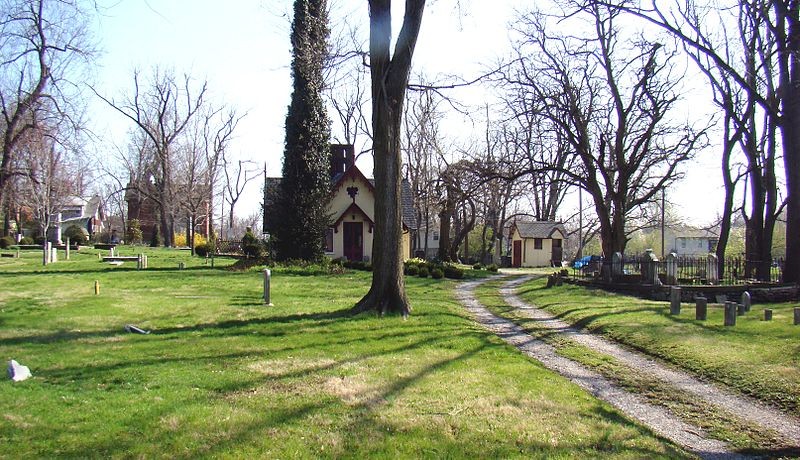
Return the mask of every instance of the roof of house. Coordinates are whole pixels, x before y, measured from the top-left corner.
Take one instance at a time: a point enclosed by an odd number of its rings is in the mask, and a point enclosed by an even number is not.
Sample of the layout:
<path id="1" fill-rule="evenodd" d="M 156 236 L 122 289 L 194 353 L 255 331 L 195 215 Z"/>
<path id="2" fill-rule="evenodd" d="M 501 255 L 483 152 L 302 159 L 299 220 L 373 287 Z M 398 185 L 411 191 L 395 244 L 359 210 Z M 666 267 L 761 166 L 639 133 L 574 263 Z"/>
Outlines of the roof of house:
<path id="1" fill-rule="evenodd" d="M 702 229 L 687 227 L 679 229 L 675 229 L 675 238 L 691 238 L 714 239 L 718 239 L 719 235 L 715 232 L 711 230 L 707 229 Z"/>
<path id="2" fill-rule="evenodd" d="M 415 230 L 418 228 L 415 209 L 414 211 L 412 191 L 408 181 L 403 179 L 401 185 L 401 194 L 402 220 L 405 227 L 411 230 Z M 278 193 L 282 178 L 278 177 L 267 177 L 265 184 L 265 208 L 269 208 L 274 205 L 274 200 Z M 362 176 L 372 188 L 374 194 L 375 179 L 366 179 L 356 166 L 352 166 L 344 173 L 332 178 L 332 188 L 337 187 L 340 181 L 345 177 Z M 270 222 L 269 215 L 265 211 L 265 223 L 269 226 L 275 223 Z M 332 216 L 335 218 L 339 216 Z"/>
<path id="3" fill-rule="evenodd" d="M 561 222 L 545 221 L 536 221 L 534 222 L 516 222 L 512 228 L 516 228 L 519 232 L 522 238 L 551 238 L 557 229 L 566 238 L 566 232 L 562 223 Z"/>

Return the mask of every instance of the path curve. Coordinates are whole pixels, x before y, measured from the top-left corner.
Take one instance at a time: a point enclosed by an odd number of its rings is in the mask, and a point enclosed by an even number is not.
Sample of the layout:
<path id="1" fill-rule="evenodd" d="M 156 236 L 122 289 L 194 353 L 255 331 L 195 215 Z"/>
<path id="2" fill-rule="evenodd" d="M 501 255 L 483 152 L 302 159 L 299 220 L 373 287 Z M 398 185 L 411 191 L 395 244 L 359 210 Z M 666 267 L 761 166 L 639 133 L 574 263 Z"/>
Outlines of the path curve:
<path id="1" fill-rule="evenodd" d="M 456 297 L 478 323 L 527 355 L 541 362 L 545 367 L 560 374 L 595 396 L 607 402 L 628 416 L 647 426 L 656 433 L 680 445 L 705 459 L 735 459 L 747 457 L 734 453 L 722 442 L 705 437 L 701 428 L 683 421 L 663 408 L 649 403 L 639 396 L 625 390 L 596 372 L 574 361 L 559 355 L 552 346 L 531 336 L 521 327 L 509 320 L 496 316 L 476 300 L 473 290 L 487 280 L 479 280 L 459 284 L 456 289 Z"/>
<path id="2" fill-rule="evenodd" d="M 800 447 L 800 419 L 789 416 L 752 398 L 731 391 L 716 385 L 704 382 L 689 374 L 660 363 L 640 353 L 628 350 L 617 344 L 594 334 L 576 328 L 546 311 L 526 303 L 516 295 L 516 288 L 535 277 L 527 276 L 507 281 L 500 290 L 501 295 L 509 306 L 516 308 L 522 314 L 537 321 L 541 326 L 557 331 L 574 341 L 591 349 L 606 354 L 627 365 L 700 398 L 704 401 L 723 409 L 745 420 L 776 432 L 789 446 Z"/>

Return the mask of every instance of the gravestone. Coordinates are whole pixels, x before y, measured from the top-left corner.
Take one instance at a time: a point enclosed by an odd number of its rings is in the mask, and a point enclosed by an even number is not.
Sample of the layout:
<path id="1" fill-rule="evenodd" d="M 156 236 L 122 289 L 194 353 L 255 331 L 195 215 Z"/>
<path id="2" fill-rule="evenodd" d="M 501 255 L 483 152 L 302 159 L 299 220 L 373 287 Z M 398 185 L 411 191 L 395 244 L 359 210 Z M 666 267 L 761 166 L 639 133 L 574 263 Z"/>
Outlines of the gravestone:
<path id="1" fill-rule="evenodd" d="M 706 261 L 706 276 L 708 284 L 718 284 L 719 280 L 718 269 L 718 257 L 714 254 L 708 254 Z"/>
<path id="2" fill-rule="evenodd" d="M 612 257 L 612 279 L 618 279 L 624 274 L 623 268 L 623 257 L 621 253 L 615 252 Z"/>
<path id="3" fill-rule="evenodd" d="M 707 318 L 707 298 L 702 296 L 698 296 L 695 300 L 696 300 L 696 320 L 705 321 Z"/>
<path id="4" fill-rule="evenodd" d="M 794 315 L 794 325 L 800 325 L 800 307 L 796 307 L 793 309 Z"/>
<path id="5" fill-rule="evenodd" d="M 744 304 L 738 303 L 736 303 L 737 311 L 737 316 L 743 316 L 746 312 Z"/>
<path id="6" fill-rule="evenodd" d="M 726 301 L 724 309 L 724 326 L 735 326 L 736 322 L 736 303 L 734 302 Z"/>
<path id="7" fill-rule="evenodd" d="M 772 319 L 773 314 L 773 310 L 771 309 L 764 309 L 764 321 L 771 321 Z"/>
<path id="8" fill-rule="evenodd" d="M 679 315 L 681 308 L 681 288 L 676 286 L 672 286 L 670 290 L 670 315 Z"/>
<path id="9" fill-rule="evenodd" d="M 749 312 L 751 309 L 751 296 L 749 292 L 745 291 L 743 293 L 741 297 L 741 304 L 743 304 L 745 309 L 745 312 Z"/>

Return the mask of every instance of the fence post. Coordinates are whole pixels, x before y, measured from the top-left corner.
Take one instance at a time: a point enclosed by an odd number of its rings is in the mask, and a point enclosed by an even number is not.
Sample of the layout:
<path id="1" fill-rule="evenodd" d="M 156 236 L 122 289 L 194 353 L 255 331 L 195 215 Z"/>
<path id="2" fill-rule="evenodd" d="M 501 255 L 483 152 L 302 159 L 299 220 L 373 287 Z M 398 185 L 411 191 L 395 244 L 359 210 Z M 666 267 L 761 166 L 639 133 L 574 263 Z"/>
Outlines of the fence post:
<path id="1" fill-rule="evenodd" d="M 696 320 L 705 321 L 707 318 L 707 298 L 699 295 L 696 299 Z"/>
<path id="2" fill-rule="evenodd" d="M 679 315 L 681 308 L 681 288 L 677 286 L 672 286 L 670 289 L 670 315 Z"/>
<path id="3" fill-rule="evenodd" d="M 736 322 L 736 302 L 726 301 L 724 309 L 724 326 L 735 326 Z"/>
<path id="4" fill-rule="evenodd" d="M 270 300 L 270 292 L 271 272 L 269 268 L 265 268 L 263 272 L 264 274 L 264 288 L 263 286 L 264 293 L 263 295 L 264 299 L 264 303 L 269 306 L 273 306 Z"/>

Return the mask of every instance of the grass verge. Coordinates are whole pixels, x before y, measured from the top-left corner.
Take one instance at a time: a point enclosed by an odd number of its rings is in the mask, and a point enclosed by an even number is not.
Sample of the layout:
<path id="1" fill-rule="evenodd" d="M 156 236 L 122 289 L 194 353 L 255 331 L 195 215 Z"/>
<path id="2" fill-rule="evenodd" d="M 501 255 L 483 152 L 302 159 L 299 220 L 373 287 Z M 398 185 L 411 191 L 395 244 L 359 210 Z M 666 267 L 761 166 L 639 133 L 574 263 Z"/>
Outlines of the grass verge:
<path id="1" fill-rule="evenodd" d="M 397 457 L 652 458 L 686 457 L 685 453 L 520 353 L 466 318 L 450 294 L 452 282 L 413 278 L 406 279 L 414 310 L 409 320 L 362 315 L 350 316 L 348 310 L 369 287 L 369 272 L 308 276 L 275 268 L 272 280 L 272 308 L 262 305 L 260 270 L 230 271 L 224 268 L 233 261 L 217 260 L 214 269 L 183 251 L 121 248 L 123 255 L 146 252 L 151 269 L 142 271 L 100 263 L 96 251 L 73 253 L 71 259 L 42 268 L 38 253 L 24 254 L 22 259 L 0 259 L 0 349 L 5 360 L 13 358 L 30 367 L 35 377 L 23 382 L 0 381 L 0 457 L 255 457 Z M 153 332 L 148 335 L 129 334 L 122 329 L 128 323 Z M 100 295 L 94 295 L 94 281 L 101 283 Z"/>
<path id="2" fill-rule="evenodd" d="M 612 357 L 592 350 L 550 330 L 541 325 L 539 321 L 529 318 L 514 308 L 507 305 L 497 291 L 505 281 L 497 280 L 488 282 L 476 290 L 477 298 L 494 313 L 517 323 L 533 336 L 552 345 L 560 355 L 578 362 L 592 369 L 626 389 L 645 398 L 650 402 L 666 408 L 684 420 L 701 428 L 712 438 L 724 441 L 743 454 L 762 456 L 800 456 L 800 451 L 787 446 L 776 433 L 753 425 L 732 414 L 699 400 L 694 396 L 622 363 Z"/>

